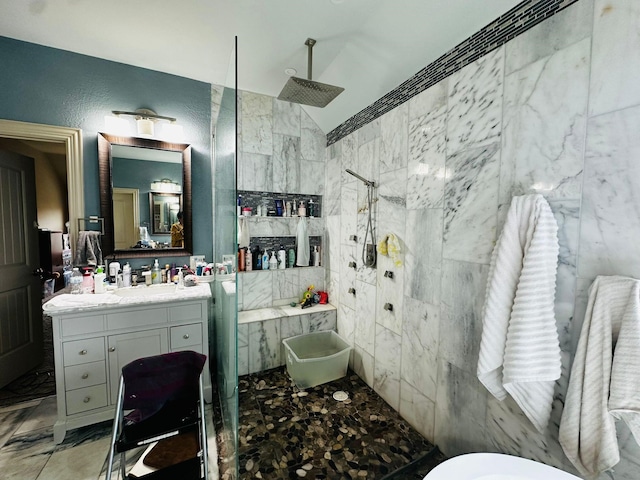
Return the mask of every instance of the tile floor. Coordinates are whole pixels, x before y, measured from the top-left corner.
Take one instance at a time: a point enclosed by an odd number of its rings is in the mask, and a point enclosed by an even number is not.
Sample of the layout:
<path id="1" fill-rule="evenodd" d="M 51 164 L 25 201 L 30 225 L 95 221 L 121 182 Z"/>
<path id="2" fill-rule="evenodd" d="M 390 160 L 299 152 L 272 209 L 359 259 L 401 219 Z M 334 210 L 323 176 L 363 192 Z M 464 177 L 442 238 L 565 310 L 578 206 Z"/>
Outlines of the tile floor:
<path id="1" fill-rule="evenodd" d="M 56 417 L 56 396 L 46 398 L 0 409 L 0 478 L 13 478 L 21 480 L 58 480 L 62 479 L 87 480 L 95 480 L 100 479 L 109 447 L 111 427 L 110 421 L 103 423 L 68 431 L 63 443 L 55 445 L 53 441 L 53 427 Z M 214 429 L 209 418 L 208 429 L 209 439 L 210 479 L 218 479 L 217 454 Z M 211 407 L 207 411 L 211 418 Z"/>
<path id="2" fill-rule="evenodd" d="M 295 386 L 287 374 L 285 366 L 239 378 L 239 479 L 283 479 L 296 478 L 317 479 L 422 479 L 428 471 L 443 460 L 444 456 L 429 442 L 420 435 L 356 375 L 351 372 L 344 378 L 302 391 Z M 337 391 L 349 392 L 348 401 L 336 401 L 332 395 Z M 232 478 L 232 474 L 222 461 L 221 468 L 221 479 Z M 412 467 L 401 472 L 397 470 L 415 461 Z M 220 453 L 226 452 L 226 444 L 220 443 Z"/>

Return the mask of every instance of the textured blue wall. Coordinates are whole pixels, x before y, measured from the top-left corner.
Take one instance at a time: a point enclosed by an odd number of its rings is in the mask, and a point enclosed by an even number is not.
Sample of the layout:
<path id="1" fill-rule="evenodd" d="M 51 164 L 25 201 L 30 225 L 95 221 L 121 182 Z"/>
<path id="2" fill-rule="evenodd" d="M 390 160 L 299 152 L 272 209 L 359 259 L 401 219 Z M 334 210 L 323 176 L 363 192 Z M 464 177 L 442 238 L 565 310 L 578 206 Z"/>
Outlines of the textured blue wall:
<path id="1" fill-rule="evenodd" d="M 97 146 L 97 132 L 104 130 L 104 116 L 115 110 L 131 111 L 140 108 L 149 108 L 162 115 L 175 117 L 184 126 L 185 142 L 192 144 L 192 179 L 194 242 L 194 252 L 212 258 L 212 233 L 213 229 L 211 171 L 211 138 L 210 134 L 211 112 L 211 88 L 209 84 L 180 77 L 16 40 L 0 36 L 0 117 L 5 119 L 70 127 L 82 129 L 84 166 L 85 215 L 99 214 Z"/>

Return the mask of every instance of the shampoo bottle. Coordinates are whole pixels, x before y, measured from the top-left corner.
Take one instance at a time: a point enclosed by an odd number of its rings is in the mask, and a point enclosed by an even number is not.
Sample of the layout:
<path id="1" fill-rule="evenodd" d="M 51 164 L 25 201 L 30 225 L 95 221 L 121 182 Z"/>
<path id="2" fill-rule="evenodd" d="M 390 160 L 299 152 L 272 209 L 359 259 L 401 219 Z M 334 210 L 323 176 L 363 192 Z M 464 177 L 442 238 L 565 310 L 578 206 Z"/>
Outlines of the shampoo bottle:
<path id="1" fill-rule="evenodd" d="M 126 263 L 123 268 L 123 286 L 126 287 L 130 287 L 131 285 L 131 268 L 129 264 L 130 263 Z"/>
<path id="2" fill-rule="evenodd" d="M 269 257 L 266 248 L 265 248 L 264 252 L 262 255 L 261 263 L 262 267 L 262 270 L 268 270 L 269 268 Z"/>
<path id="3" fill-rule="evenodd" d="M 318 247 L 319 246 L 314 246 L 313 257 L 313 265 L 317 267 L 318 266 L 320 266 L 320 253 Z"/>
<path id="4" fill-rule="evenodd" d="M 295 264 L 295 252 L 293 248 L 290 248 L 288 252 L 288 262 L 289 268 L 293 268 Z"/>
<path id="5" fill-rule="evenodd" d="M 283 245 L 280 245 L 280 249 L 278 252 L 278 268 L 281 269 L 285 269 L 286 267 L 286 252 Z"/>

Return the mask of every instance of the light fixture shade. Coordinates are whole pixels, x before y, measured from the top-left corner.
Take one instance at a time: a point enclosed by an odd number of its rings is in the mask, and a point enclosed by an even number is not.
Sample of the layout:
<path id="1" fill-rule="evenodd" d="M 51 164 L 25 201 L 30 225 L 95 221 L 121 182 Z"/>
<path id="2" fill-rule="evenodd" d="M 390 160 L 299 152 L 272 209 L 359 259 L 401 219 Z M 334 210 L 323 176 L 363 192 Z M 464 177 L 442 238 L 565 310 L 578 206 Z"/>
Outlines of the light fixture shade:
<path id="1" fill-rule="evenodd" d="M 105 132 L 121 136 L 130 136 L 132 132 L 131 133 L 130 122 L 126 119 L 118 116 L 112 115 L 107 115 L 104 117 L 105 125 Z"/>
<path id="2" fill-rule="evenodd" d="M 137 128 L 138 135 L 142 137 L 154 137 L 154 123 L 151 119 L 147 118 L 140 118 L 136 120 Z"/>
<path id="3" fill-rule="evenodd" d="M 184 138 L 184 133 L 182 125 L 173 122 L 171 123 L 161 123 L 160 128 L 159 137 L 162 139 L 173 142 L 179 143 L 183 142 Z"/>
<path id="4" fill-rule="evenodd" d="M 163 180 L 151 182 L 150 186 L 150 190 L 154 192 L 161 193 L 182 193 L 182 188 L 180 184 L 172 181 L 168 179 L 163 179 Z"/>

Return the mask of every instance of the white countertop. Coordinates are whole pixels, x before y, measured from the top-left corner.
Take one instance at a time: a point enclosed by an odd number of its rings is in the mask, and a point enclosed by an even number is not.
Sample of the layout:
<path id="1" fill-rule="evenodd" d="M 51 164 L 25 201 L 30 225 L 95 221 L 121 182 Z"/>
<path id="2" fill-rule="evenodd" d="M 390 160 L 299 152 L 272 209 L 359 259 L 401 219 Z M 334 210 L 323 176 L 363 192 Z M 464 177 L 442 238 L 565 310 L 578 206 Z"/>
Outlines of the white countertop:
<path id="1" fill-rule="evenodd" d="M 103 294 L 60 294 L 43 304 L 43 311 L 48 314 L 60 314 L 117 307 L 122 307 L 148 304 L 152 304 L 210 298 L 212 293 L 208 283 L 200 283 L 195 286 L 171 289 L 166 285 L 129 287 L 121 289 L 122 296 L 115 291 L 109 291 Z M 158 290 L 157 295 L 153 290 Z"/>

